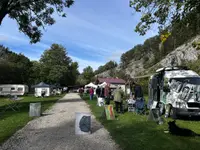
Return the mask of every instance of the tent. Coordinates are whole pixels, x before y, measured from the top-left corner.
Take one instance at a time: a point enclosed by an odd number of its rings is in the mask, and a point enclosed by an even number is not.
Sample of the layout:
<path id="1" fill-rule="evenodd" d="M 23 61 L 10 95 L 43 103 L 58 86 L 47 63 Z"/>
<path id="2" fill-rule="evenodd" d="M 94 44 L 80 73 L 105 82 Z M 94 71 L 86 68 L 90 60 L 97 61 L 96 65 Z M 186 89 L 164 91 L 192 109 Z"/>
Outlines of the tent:
<path id="1" fill-rule="evenodd" d="M 43 82 L 41 82 L 38 84 L 31 87 L 34 88 L 35 88 L 35 96 L 38 97 L 42 96 L 42 92 L 45 92 L 45 95 L 43 96 L 50 96 L 53 88 L 56 87 L 54 85 L 50 85 Z"/>
<path id="2" fill-rule="evenodd" d="M 93 84 L 94 83 L 90 83 L 86 85 L 85 84 L 85 88 L 86 88 L 90 87 L 97 88 L 97 85 Z"/>
<path id="3" fill-rule="evenodd" d="M 108 84 L 105 82 L 103 82 L 103 83 L 98 86 L 100 87 L 104 87 Z"/>
<path id="4" fill-rule="evenodd" d="M 103 88 L 108 84 L 105 82 L 101 83 L 103 84 L 97 85 L 102 88 Z M 110 88 L 116 89 L 117 87 L 117 85 L 110 84 Z"/>
<path id="5" fill-rule="evenodd" d="M 91 87 L 95 89 L 97 88 L 97 85 L 93 84 L 94 83 L 90 83 L 86 85 L 85 84 L 85 88 L 91 88 Z M 96 95 L 96 90 L 94 90 L 94 94 Z"/>

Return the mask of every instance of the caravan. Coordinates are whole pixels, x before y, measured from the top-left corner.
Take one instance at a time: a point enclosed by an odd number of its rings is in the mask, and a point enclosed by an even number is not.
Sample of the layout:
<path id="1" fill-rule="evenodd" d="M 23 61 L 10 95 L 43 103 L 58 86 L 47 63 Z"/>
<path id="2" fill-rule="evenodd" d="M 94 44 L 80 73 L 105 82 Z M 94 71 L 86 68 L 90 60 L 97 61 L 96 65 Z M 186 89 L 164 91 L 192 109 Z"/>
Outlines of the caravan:
<path id="1" fill-rule="evenodd" d="M 27 85 L 15 84 L 2 84 L 4 85 L 0 85 L 0 96 L 13 95 L 15 95 L 20 96 L 25 94 L 28 93 L 28 87 Z"/>

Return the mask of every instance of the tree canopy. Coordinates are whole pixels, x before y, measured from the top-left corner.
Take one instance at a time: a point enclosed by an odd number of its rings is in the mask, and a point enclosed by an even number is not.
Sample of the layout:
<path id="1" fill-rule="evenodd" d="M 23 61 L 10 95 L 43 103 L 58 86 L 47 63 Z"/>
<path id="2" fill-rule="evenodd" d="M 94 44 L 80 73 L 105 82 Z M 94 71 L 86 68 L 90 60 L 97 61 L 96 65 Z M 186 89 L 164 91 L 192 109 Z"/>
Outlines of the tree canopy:
<path id="1" fill-rule="evenodd" d="M 91 82 L 92 78 L 93 78 L 94 74 L 93 70 L 91 66 L 89 66 L 83 69 L 83 74 L 82 72 L 83 77 L 86 81 L 87 83 Z"/>
<path id="2" fill-rule="evenodd" d="M 22 54 L 17 54 L 2 46 L 0 46 L 0 76 L 1 84 L 26 84 L 30 85 L 32 84 L 36 84 L 42 81 L 46 82 L 50 84 L 55 84 L 63 86 L 73 85 L 75 84 L 79 74 L 78 69 L 78 63 L 76 62 L 72 62 L 71 58 L 67 56 L 67 53 L 65 48 L 61 45 L 55 44 L 51 44 L 53 45 L 49 49 L 44 51 L 43 55 L 41 57 L 40 61 L 31 61 L 26 57 Z"/>
<path id="3" fill-rule="evenodd" d="M 74 84 L 78 75 L 78 63 L 76 62 L 72 62 L 71 58 L 67 56 L 67 53 L 65 48 L 61 45 L 56 44 L 52 44 L 52 45 L 50 48 L 50 49 L 45 50 L 40 60 L 41 68 L 42 68 L 40 73 L 41 73 L 42 80 L 47 82 L 50 83 L 59 83 L 63 85 L 70 85 Z"/>
<path id="4" fill-rule="evenodd" d="M 29 81 L 31 70 L 32 65 L 29 59 L 22 54 L 17 54 L 10 51 L 8 50 L 10 49 L 3 47 L 5 46 L 0 45 L 0 78 L 1 84 L 8 83 L 16 84 L 23 83 L 29 83 Z"/>
<path id="5" fill-rule="evenodd" d="M 121 55 L 121 63 L 120 65 L 124 68 L 126 68 L 128 64 L 132 61 L 135 61 L 143 59 L 143 63 L 145 68 L 151 67 L 152 66 L 162 59 L 176 48 L 181 45 L 185 43 L 192 38 L 200 34 L 200 13 L 195 13 L 198 11 L 194 10 L 193 10 L 185 16 L 181 20 L 174 22 L 173 23 L 170 28 L 170 33 L 167 28 L 162 31 L 157 35 L 148 39 L 142 44 L 134 46 L 133 48 Z"/>
<path id="6" fill-rule="evenodd" d="M 52 25 L 56 22 L 52 15 L 56 11 L 62 17 L 66 17 L 66 15 L 64 12 L 64 8 L 67 7 L 69 8 L 74 2 L 74 0 L 24 0 L 0 0 L 0 26 L 2 23 L 3 19 L 7 16 L 15 20 L 16 20 L 17 23 L 19 27 L 19 30 L 29 37 L 31 41 L 29 42 L 34 43 L 39 42 L 42 35 L 42 29 L 44 29 L 46 25 Z"/>
<path id="7" fill-rule="evenodd" d="M 99 66 L 97 70 L 95 70 L 94 74 L 98 74 L 103 72 L 114 68 L 117 67 L 117 63 L 114 61 L 110 61 L 108 62 L 104 65 L 103 66 Z"/>
<path id="8" fill-rule="evenodd" d="M 150 29 L 152 24 L 157 23 L 159 26 L 160 30 L 164 30 L 167 28 L 171 29 L 173 25 L 186 17 L 192 12 L 194 12 L 193 15 L 199 15 L 200 11 L 200 1 L 198 0 L 130 0 L 130 7 L 131 7 L 137 12 L 142 13 L 140 20 L 135 29 L 135 31 L 140 33 L 140 35 L 144 35 Z"/>

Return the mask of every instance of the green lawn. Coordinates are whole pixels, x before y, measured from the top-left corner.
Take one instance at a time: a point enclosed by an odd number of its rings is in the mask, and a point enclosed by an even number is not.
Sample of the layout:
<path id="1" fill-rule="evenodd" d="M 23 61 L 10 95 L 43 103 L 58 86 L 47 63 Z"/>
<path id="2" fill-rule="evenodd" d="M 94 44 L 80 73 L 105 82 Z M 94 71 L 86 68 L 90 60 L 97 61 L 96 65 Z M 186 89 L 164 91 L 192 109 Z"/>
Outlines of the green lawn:
<path id="1" fill-rule="evenodd" d="M 9 109 L 4 112 L 2 112 L 2 111 L 8 103 L 8 101 L 4 98 L 1 97 L 0 100 L 0 144 L 12 135 L 18 130 L 24 126 L 31 120 L 33 119 L 33 117 L 29 117 L 29 103 L 34 102 L 41 102 L 42 106 L 42 111 L 44 111 L 50 107 L 60 98 L 65 95 L 60 95 L 62 96 L 58 96 L 43 98 L 36 98 L 32 96 L 27 96 L 22 98 L 25 98 L 20 102 L 21 106 L 19 111 L 16 112 Z"/>
<path id="2" fill-rule="evenodd" d="M 153 150 L 158 149 L 179 150 L 200 149 L 200 137 L 184 137 L 174 136 L 163 132 L 168 128 L 167 123 L 167 121 L 171 119 L 165 120 L 165 125 L 158 125 L 154 122 L 147 121 L 147 116 L 137 115 L 133 113 L 129 112 L 127 112 L 124 114 L 117 116 L 117 119 L 113 121 L 106 121 L 108 120 L 102 118 L 101 116 L 103 109 L 104 108 L 96 106 L 96 100 L 90 101 L 88 96 L 84 96 L 83 99 L 89 104 L 91 109 L 93 113 L 96 117 L 107 129 L 110 133 L 113 139 L 120 145 L 122 149 L 127 150 L 135 149 L 136 150 Z M 198 133 L 200 133 L 200 121 L 189 121 L 177 120 L 177 124 L 182 127 L 188 128 Z"/>

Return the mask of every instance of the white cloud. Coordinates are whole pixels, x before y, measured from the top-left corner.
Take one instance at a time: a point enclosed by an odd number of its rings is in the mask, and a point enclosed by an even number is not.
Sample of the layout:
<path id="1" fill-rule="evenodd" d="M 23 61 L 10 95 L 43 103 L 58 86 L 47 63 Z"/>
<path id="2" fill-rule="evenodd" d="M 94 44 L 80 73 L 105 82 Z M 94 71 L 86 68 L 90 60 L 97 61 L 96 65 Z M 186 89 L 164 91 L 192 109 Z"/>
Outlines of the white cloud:
<path id="1" fill-rule="evenodd" d="M 104 65 L 104 62 L 99 62 L 87 60 L 79 58 L 74 56 L 69 56 L 73 59 L 71 60 L 78 62 L 79 66 L 79 72 L 82 72 L 85 67 L 90 66 L 94 69 L 92 70 L 96 70 L 100 65 Z"/>
<path id="2" fill-rule="evenodd" d="M 0 42 L 1 40 L 1 36 L 4 40 L 1 41 L 5 41 L 3 42 L 8 43 L 14 45 L 22 45 L 26 46 L 29 45 L 34 47 L 34 46 L 42 48 L 46 49 L 44 48 L 49 48 L 50 46 L 46 44 L 39 42 L 41 43 L 33 44 L 31 45 L 29 41 L 29 39 L 27 39 L 21 36 L 17 36 L 6 33 L 2 33 L 1 31 L 0 36 Z M 33 49 L 32 47 L 31 49 Z"/>
<path id="3" fill-rule="evenodd" d="M 117 39 L 127 43 L 132 44 L 133 42 L 133 36 L 129 36 L 123 32 L 125 32 L 125 31 L 119 28 L 114 26 L 114 25 L 109 23 L 108 21 L 103 20 L 102 19 L 100 23 L 98 22 L 93 22 L 86 19 L 83 19 L 79 17 L 78 16 L 71 13 L 68 13 L 67 16 L 67 18 L 64 18 L 56 16 L 55 17 L 57 21 L 57 25 L 53 27 L 59 26 L 59 29 L 65 29 L 63 28 L 69 29 L 68 31 L 70 31 L 70 29 L 72 29 L 76 28 L 79 29 L 80 33 L 85 31 L 88 30 L 91 32 L 97 33 L 96 34 L 96 36 L 100 36 L 97 34 L 102 34 L 106 37 L 116 38 Z M 62 35 L 65 36 L 69 36 L 67 33 L 66 35 Z"/>

